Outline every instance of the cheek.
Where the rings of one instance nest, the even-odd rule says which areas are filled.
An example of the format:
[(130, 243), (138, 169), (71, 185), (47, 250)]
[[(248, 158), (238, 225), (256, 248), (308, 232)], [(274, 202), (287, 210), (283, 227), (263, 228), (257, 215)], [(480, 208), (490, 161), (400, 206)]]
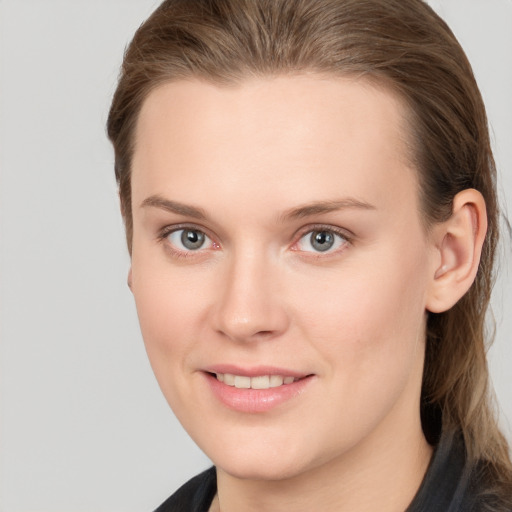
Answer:
[(331, 361), (330, 371), (348, 378), (352, 385), (361, 382), (375, 383), (379, 379), (391, 380), (393, 376), (404, 375), (410, 370), (423, 339), (425, 315), (425, 260), (411, 253), (400, 259), (391, 250), (377, 258), (361, 259), (356, 263), (332, 273), (329, 279), (322, 280), (320, 285), (311, 280), (301, 283), (296, 290), (296, 297), (301, 297), (301, 290), (309, 290), (307, 302), (297, 299), (296, 307), (302, 311), (295, 316), (303, 319), (303, 329), (308, 331), (308, 338), (315, 341), (316, 349), (323, 354), (325, 361)]
[[(423, 284), (412, 267), (407, 270), (386, 264), (381, 260), (379, 267), (359, 273), (354, 269), (338, 281), (332, 279), (328, 285), (314, 291), (307, 305), (303, 303), (303, 327), (320, 360), (324, 361), (323, 370), (326, 381), (330, 383), (330, 408), (325, 423), (327, 431), (326, 436), (344, 436), (348, 443), (355, 442), (365, 433), (369, 433), (384, 417), (406, 417), (412, 406), (419, 398), (423, 361), (423, 347), (425, 315), (423, 301)], [(399, 411), (396, 416), (388, 416), (391, 411)], [(401, 273), (403, 278), (397, 279), (397, 273)]]
[(172, 402), (177, 389), (180, 389), (180, 378), (186, 376), (187, 368), (187, 356), (200, 337), (198, 326), (204, 325), (203, 311), (206, 300), (202, 278), (194, 273), (174, 271), (169, 264), (134, 252), (132, 260), (132, 289), (135, 300), (142, 334), (149, 359), (156, 377), (168, 401)]

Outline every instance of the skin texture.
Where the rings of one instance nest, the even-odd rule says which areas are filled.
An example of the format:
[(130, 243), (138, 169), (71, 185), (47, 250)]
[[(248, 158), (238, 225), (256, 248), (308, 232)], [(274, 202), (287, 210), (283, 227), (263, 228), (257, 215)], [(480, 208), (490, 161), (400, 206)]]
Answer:
[[(153, 91), (145, 101), (138, 121), (132, 175), (134, 230), (130, 285), (135, 297), (143, 336), (152, 366), (165, 397), (186, 430), (218, 467), (218, 494), (212, 511), (320, 510), (327, 511), (405, 510), (419, 487), (432, 453), (421, 431), (419, 408), (427, 311), (448, 309), (467, 289), (473, 280), (485, 229), (484, 206), (478, 193), (470, 190), (455, 202), (453, 219), (426, 233), (421, 222), (417, 176), (406, 159), (404, 111), (399, 101), (390, 93), (358, 80), (312, 76), (291, 76), (247, 81), (238, 86), (222, 87), (193, 80), (166, 84)], [(263, 413), (245, 413), (228, 408), (212, 394), (203, 370), (217, 364), (234, 364), (246, 369), (265, 364), (312, 376), (301, 394)], [(311, 246), (309, 234), (317, 229), (336, 233), (334, 249), (319, 253)], [(179, 230), (185, 227), (206, 233), (206, 243), (195, 251), (180, 246)], [(162, 208), (162, 200), (177, 202), (192, 208)], [(301, 208), (312, 203), (323, 208)]]

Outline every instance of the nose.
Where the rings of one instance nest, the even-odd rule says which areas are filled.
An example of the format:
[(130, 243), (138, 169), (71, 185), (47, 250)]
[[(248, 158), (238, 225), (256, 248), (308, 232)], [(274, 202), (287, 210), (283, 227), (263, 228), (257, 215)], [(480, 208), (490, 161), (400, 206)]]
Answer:
[(219, 277), (219, 293), (214, 315), (214, 327), (217, 332), (233, 341), (246, 342), (268, 339), (273, 339), (285, 332), (288, 327), (289, 322), (282, 285), (282, 273), (276, 263), (272, 263), (262, 255), (252, 253), (232, 258), (225, 270)]

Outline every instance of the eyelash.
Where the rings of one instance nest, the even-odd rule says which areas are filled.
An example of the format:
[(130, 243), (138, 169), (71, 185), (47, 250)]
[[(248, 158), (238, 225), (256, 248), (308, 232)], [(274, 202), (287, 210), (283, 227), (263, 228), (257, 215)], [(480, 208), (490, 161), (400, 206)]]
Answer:
[[(291, 250), (309, 254), (304, 257), (324, 258), (338, 254), (346, 249), (346, 246), (352, 244), (353, 236), (346, 231), (334, 226), (318, 224), (319, 225), (310, 225), (305, 227), (294, 236), (295, 240), (291, 246)], [(169, 236), (174, 233), (185, 230), (194, 231), (201, 233), (208, 239), (215, 249), (220, 248), (220, 244), (216, 243), (210, 235), (208, 235), (205, 229), (197, 226), (184, 224), (186, 225), (180, 225), (166, 226), (158, 233), (158, 241), (166, 244), (166, 247), (172, 252), (173, 256), (180, 258), (188, 258), (196, 256), (203, 252), (205, 249), (200, 248), (196, 250), (182, 250), (175, 247), (169, 240)], [(332, 251), (328, 249), (323, 253), (320, 251), (303, 251), (295, 248), (303, 238), (316, 232), (320, 233), (323, 232), (333, 234), (343, 240), (341, 248), (338, 248)]]

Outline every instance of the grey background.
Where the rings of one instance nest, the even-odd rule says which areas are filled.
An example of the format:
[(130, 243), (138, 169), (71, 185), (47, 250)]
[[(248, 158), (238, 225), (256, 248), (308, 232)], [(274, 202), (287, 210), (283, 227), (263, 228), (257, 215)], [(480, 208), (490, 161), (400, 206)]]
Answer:
[[(178, 425), (160, 393), (146, 359), (132, 298), (125, 283), (128, 264), (113, 174), (113, 154), (104, 134), (105, 121), (125, 43), (158, 2), (153, 0), (0, 0), (0, 453), (0, 512), (131, 512), (154, 509), (176, 487), (209, 463)], [(488, 107), (500, 177), (500, 190), (512, 205), (512, 8), (511, 0), (434, 0), (430, 2), (453, 28), (471, 59)], [(510, 440), (512, 413), (512, 311), (511, 242), (502, 246), (502, 273), (494, 298), (498, 335), (490, 354), (491, 369), (502, 412), (502, 420)]]

